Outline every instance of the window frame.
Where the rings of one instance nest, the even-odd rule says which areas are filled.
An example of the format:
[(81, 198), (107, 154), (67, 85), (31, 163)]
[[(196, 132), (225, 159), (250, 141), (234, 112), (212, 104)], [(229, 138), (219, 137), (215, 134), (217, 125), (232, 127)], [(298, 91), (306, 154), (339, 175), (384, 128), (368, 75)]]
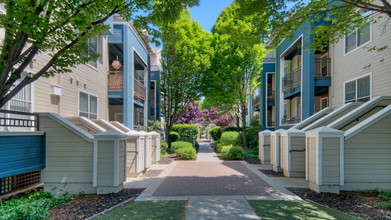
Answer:
[[(85, 118), (91, 119), (95, 119), (93, 118), (91, 118), (91, 114), (92, 114), (96, 115), (96, 119), (98, 119), (99, 111), (99, 99), (98, 95), (93, 94), (83, 90), (78, 89), (78, 116), (81, 116), (80, 113), (84, 113), (88, 114), (88, 117)], [(81, 111), (80, 110), (80, 94), (82, 93), (87, 94), (88, 98), (87, 99), (87, 104), (88, 110), (87, 112)], [(90, 105), (91, 101), (91, 96), (96, 97), (96, 113), (91, 113), (91, 109)], [(84, 117), (86, 116), (82, 116)]]
[[(344, 56), (345, 56), (363, 47), (372, 42), (373, 29), (373, 25), (371, 21), (368, 21), (369, 25), (369, 40), (361, 45), (358, 46), (359, 33), (358, 32), (360, 28), (357, 28), (353, 30), (349, 33), (344, 35), (344, 48), (343, 46), (344, 52)], [(355, 40), (355, 45), (356, 47), (350, 51), (347, 52), (346, 49), (346, 41), (348, 36), (353, 33), (354, 32), (356, 33)], [(372, 12), (370, 11), (363, 13), (363, 16), (368, 16), (368, 18), (369, 20), (372, 15)], [(369, 15), (366, 15), (367, 14)]]
[[(369, 86), (370, 86), (369, 90), (369, 94), (368, 98), (371, 99), (372, 99), (372, 93), (373, 88), (372, 83), (373, 79), (372, 78), (372, 72), (366, 74), (355, 78), (344, 82), (343, 85), (343, 103), (346, 104), (352, 102), (359, 102), (356, 100), (358, 100), (357, 96), (358, 92), (358, 80), (361, 79), (368, 77), (369, 77)], [(351, 100), (348, 101), (350, 102), (347, 102), (346, 97), (346, 84), (351, 82), (355, 82), (355, 98)], [(360, 99), (362, 98), (364, 97), (360, 97)]]
[[(92, 61), (94, 60), (90, 60), (85, 64), (88, 66), (94, 69), (95, 70), (99, 70), (98, 67), (98, 58), (95, 59), (96, 66), (92, 65), (91, 62)], [(97, 36), (95, 36), (96, 42), (96, 54), (100, 53), (99, 52), (99, 39), (101, 39)], [(90, 51), (89, 53), (90, 47), (90, 42), (89, 44), (90, 40), (90, 39), (87, 40), (87, 44), (86, 47), (87, 57), (90, 57)]]

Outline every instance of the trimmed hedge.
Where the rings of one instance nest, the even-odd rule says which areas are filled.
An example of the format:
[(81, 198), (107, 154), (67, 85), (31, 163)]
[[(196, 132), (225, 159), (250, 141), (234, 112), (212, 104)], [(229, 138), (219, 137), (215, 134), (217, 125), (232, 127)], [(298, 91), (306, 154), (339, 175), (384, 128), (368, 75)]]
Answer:
[(240, 134), (237, 132), (224, 132), (221, 137), (221, 143), (224, 145), (239, 145), (241, 143), (240, 138)]
[[(193, 139), (192, 138), (182, 137), (177, 141), (182, 141), (187, 142), (193, 144)], [(195, 146), (198, 147), (199, 147), (199, 144), (196, 140), (195, 142)]]
[(177, 149), (188, 147), (192, 147), (193, 148), (191, 143), (180, 141), (175, 142), (171, 143), (171, 148), (175, 153)]
[(175, 142), (181, 137), (179, 133), (175, 132), (170, 132), (169, 139), (170, 143)]
[(209, 130), (209, 133), (214, 141), (216, 141), (220, 139), (223, 132), (222, 131), (221, 127), (217, 126), (218, 127), (215, 127)]
[(187, 160), (195, 159), (196, 157), (196, 150), (192, 147), (182, 147), (184, 148), (180, 148), (175, 151), (176, 155), (183, 159), (189, 159)]
[(233, 131), (237, 131), (237, 127), (235, 126), (227, 126), (225, 127), (224, 128), (224, 132)]
[(221, 157), (225, 159), (234, 160), (241, 160), (245, 157), (244, 156), (243, 148), (239, 146), (227, 145), (225, 146), (223, 146), (221, 152)]
[(175, 132), (179, 133), (180, 137), (192, 138), (194, 137), (197, 139), (199, 135), (200, 130), (198, 125), (185, 125), (179, 124), (181, 125), (174, 125), (171, 130), (174, 132)]

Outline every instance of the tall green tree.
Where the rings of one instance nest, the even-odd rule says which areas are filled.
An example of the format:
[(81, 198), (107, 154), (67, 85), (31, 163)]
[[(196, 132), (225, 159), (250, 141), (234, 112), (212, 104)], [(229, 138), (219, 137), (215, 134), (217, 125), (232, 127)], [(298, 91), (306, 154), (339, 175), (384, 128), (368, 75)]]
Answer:
[[(25, 86), (33, 82), (43, 76), (48, 77), (60, 73), (70, 72), (72, 67), (86, 63), (99, 55), (95, 54), (89, 57), (83, 56), (88, 39), (96, 36), (109, 28), (104, 22), (112, 15), (118, 14), (127, 20), (133, 20), (147, 29), (152, 29), (146, 24), (162, 24), (171, 22), (178, 18), (180, 11), (189, 6), (197, 5), (199, 0), (168, 0), (164, 1), (156, 0), (107, 0), (103, 1), (91, 0), (0, 0), (0, 2), (7, 13), (0, 16), (0, 27), (4, 33), (0, 50), (0, 107), (3, 106)], [(15, 84), (29, 64), (40, 57), (38, 56), (43, 53), (49, 54), (50, 59), (44, 63), (36, 73), (26, 76), (17, 86)], [(142, 17), (140, 11), (144, 12)]]
[[(325, 19), (328, 23), (324, 25), (313, 25), (311, 32), (315, 37), (314, 41), (309, 45), (312, 50), (322, 50), (330, 44), (336, 43), (352, 30), (363, 27), (367, 24), (369, 19), (373, 23), (377, 22), (383, 17), (388, 17), (388, 20), (382, 25), (389, 25), (391, 14), (391, 0), (296, 0), (235, 0), (240, 6), (240, 12), (241, 16), (258, 15), (261, 13), (267, 14), (270, 19), (269, 28), (273, 30), (270, 39), (270, 45), (277, 46), (283, 38), (288, 38), (293, 37), (294, 33), (302, 24), (311, 21), (318, 21), (324, 18), (324, 14), (329, 15)], [(377, 51), (386, 49), (389, 45), (376, 45), (368, 49)], [(362, 12), (368, 10), (374, 13), (369, 16), (363, 16)], [(264, 30), (264, 24), (259, 25), (255, 23), (258, 30)]]
[[(234, 1), (230, 6), (224, 9), (219, 16), (213, 29), (213, 38), (211, 46), (214, 50), (210, 68), (204, 82), (205, 84), (204, 91), (205, 95), (212, 104), (214, 106), (222, 110), (234, 112), (243, 125), (243, 139), (244, 147), (247, 148), (246, 143), (246, 122), (247, 107), (249, 98), (253, 96), (255, 89), (261, 84), (259, 79), (262, 68), (262, 60), (266, 54), (266, 50), (263, 43), (263, 39), (258, 29), (254, 28), (254, 21), (261, 21), (260, 18), (267, 19), (264, 16), (252, 15), (245, 17), (240, 16), (238, 12), (240, 8)], [(267, 23), (263, 20), (262, 23)]]
[(203, 30), (200, 24), (195, 21), (191, 21), (190, 11), (186, 10), (181, 13), (180, 18), (174, 23), (160, 26), (161, 32), (161, 38), (163, 43), (162, 60), (163, 71), (161, 73), (160, 85), (161, 95), (161, 108), (162, 114), (165, 120), (165, 136), (168, 137), (173, 125), (177, 122), (180, 117), (187, 109), (189, 104), (200, 99), (201, 93), (201, 75), (204, 74), (210, 65), (210, 56), (211, 52), (210, 43), (210, 39), (211, 35)]

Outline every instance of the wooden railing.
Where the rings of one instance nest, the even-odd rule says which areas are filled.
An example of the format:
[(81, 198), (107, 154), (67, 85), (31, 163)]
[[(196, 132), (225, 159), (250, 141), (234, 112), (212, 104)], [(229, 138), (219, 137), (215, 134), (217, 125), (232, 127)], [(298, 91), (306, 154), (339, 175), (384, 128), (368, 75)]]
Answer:
[(108, 89), (111, 90), (123, 90), (123, 72), (121, 71), (109, 71), (108, 80)]
[(142, 83), (135, 79), (134, 80), (134, 95), (136, 99), (140, 99), (141, 101), (145, 101), (146, 93), (146, 88)]

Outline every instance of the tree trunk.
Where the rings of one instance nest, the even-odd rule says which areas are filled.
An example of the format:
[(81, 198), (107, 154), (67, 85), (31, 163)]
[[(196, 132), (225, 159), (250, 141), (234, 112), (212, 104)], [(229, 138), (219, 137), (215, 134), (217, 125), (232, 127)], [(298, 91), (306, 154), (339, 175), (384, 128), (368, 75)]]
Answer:
[(242, 122), (243, 126), (242, 130), (243, 134), (243, 147), (246, 152), (247, 148), (246, 133), (246, 107), (244, 107), (246, 106), (242, 107)]

